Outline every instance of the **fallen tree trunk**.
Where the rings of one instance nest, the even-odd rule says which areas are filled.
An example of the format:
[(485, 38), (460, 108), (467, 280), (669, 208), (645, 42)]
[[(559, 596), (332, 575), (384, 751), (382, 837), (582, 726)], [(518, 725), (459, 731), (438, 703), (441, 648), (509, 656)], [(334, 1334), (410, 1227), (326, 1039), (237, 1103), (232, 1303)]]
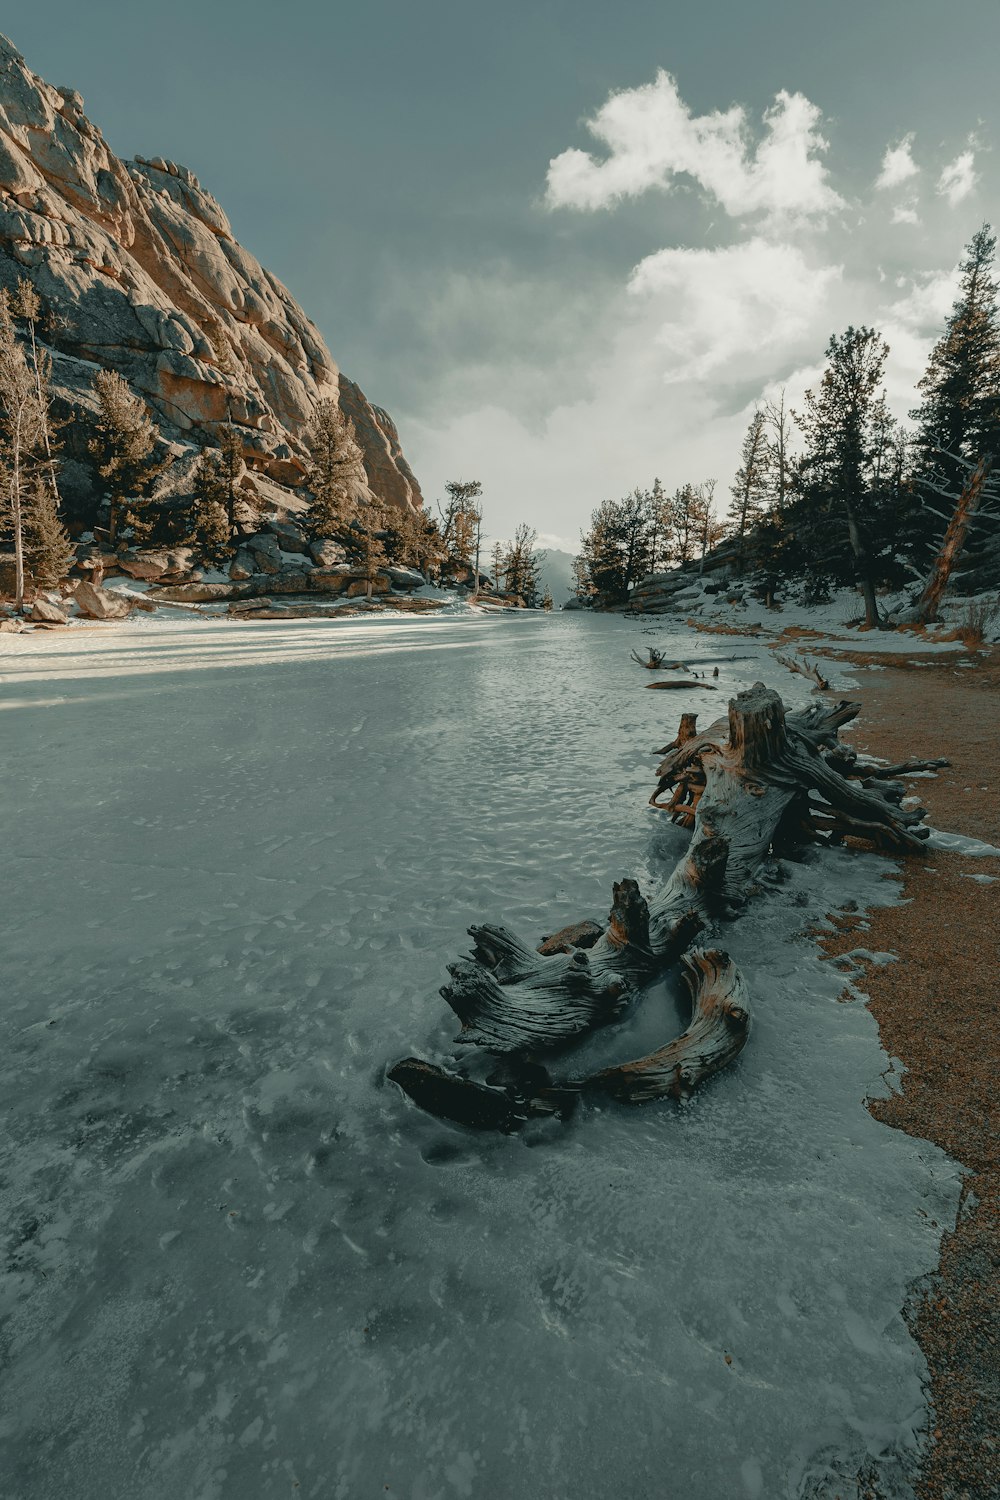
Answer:
[(938, 553), (916, 606), (905, 618), (917, 623), (927, 623), (937, 620), (941, 600), (953, 571), (963, 551), (970, 526), (984, 498), (994, 461), (992, 454), (980, 459), (970, 474), (957, 500)]
[[(696, 715), (683, 714), (677, 736), (664, 750), (651, 803), (693, 832), (689, 847), (648, 903), (633, 880), (617, 882), (607, 924), (577, 923), (534, 948), (502, 925), (472, 926), (473, 954), (448, 967), (452, 980), (440, 992), (461, 1022), (456, 1042), (503, 1060), (486, 1082), (409, 1057), (388, 1074), (422, 1109), (478, 1127), (511, 1130), (538, 1114), (564, 1114), (580, 1095), (598, 1091), (629, 1101), (682, 1096), (737, 1057), (749, 1032), (749, 1002), (743, 980), (724, 952), (690, 950), (705, 923), (735, 915), (746, 903), (754, 874), (772, 848), (813, 839), (835, 843), (850, 835), (893, 850), (920, 850), (929, 830), (918, 827), (923, 809), (901, 809), (898, 783), (871, 776), (871, 768), (837, 741), (839, 729), (860, 711), (857, 703), (817, 704), (786, 717), (780, 695), (759, 683), (730, 702), (727, 716), (699, 734)], [(559, 1066), (571, 1045), (615, 1018), (680, 960), (692, 998), (692, 1020), (683, 1034), (648, 1057), (579, 1078), (568, 1072), (553, 1079), (538, 1057), (547, 1054)]]

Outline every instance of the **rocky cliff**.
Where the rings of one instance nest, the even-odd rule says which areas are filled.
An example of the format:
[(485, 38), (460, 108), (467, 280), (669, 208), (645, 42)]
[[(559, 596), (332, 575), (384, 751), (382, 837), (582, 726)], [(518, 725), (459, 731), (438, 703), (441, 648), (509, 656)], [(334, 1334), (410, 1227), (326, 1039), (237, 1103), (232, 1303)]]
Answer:
[(161, 158), (119, 160), (84, 111), (82, 98), (70, 88), (53, 88), (30, 71), (10, 41), (0, 36), (0, 284), (12, 288), (20, 278), (29, 277), (43, 300), (45, 339), (55, 353), (54, 378), (57, 391), (71, 405), (86, 405), (95, 365), (117, 369), (147, 401), (168, 441), (209, 444), (220, 422), (236, 423), (249, 466), (283, 485), (297, 485), (303, 474), (301, 432), (317, 399), (335, 396), (356, 424), (371, 488), (382, 500), (406, 508), (420, 504), (420, 488), (400, 449), (395, 427), (385, 412), (371, 405), (357, 385), (343, 377), (317, 330), (285, 287), (236, 242), (224, 210), (189, 170)]

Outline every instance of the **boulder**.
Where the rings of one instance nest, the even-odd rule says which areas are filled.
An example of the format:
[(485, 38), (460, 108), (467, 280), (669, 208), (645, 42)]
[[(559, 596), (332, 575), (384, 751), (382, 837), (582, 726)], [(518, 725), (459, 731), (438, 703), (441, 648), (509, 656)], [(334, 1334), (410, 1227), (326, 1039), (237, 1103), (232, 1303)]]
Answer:
[(268, 522), (268, 530), (275, 536), (282, 551), (288, 553), (306, 553), (308, 549), (308, 544), (300, 528), (291, 521), (273, 519)]
[(146, 581), (155, 581), (169, 571), (168, 564), (165, 555), (161, 553), (148, 553), (126, 552), (118, 557), (118, 566), (122, 572), (136, 579)]
[(224, 602), (231, 599), (248, 597), (252, 585), (245, 583), (202, 583), (169, 585), (158, 589), (149, 596), (154, 602), (158, 600), (179, 603), (207, 603)]
[(26, 626), (19, 618), (2, 618), (0, 621), (0, 633), (20, 633), (26, 630)]
[(229, 615), (251, 616), (261, 611), (270, 609), (273, 603), (272, 598), (264, 597), (232, 601), (228, 606)]
[(277, 538), (270, 531), (245, 538), (242, 543), (242, 548), (251, 554), (258, 570), (267, 573), (278, 573), (281, 569), (282, 565)]
[(165, 563), (165, 577), (176, 574), (180, 575), (189, 573), (195, 565), (197, 558), (196, 551), (192, 548), (187, 546), (170, 549), (161, 554)]
[(279, 572), (260, 577), (254, 581), (261, 593), (278, 594), (305, 594), (308, 590), (308, 576), (299, 568), (283, 568)]
[(81, 544), (76, 547), (76, 572), (92, 574), (97, 573), (116, 577), (121, 569), (121, 559), (115, 551), (97, 544)]
[(330, 568), (342, 563), (346, 563), (347, 555), (346, 551), (342, 545), (330, 538), (318, 538), (310, 542), (308, 547), (309, 553), (315, 563), (322, 568)]
[(412, 593), (425, 585), (425, 579), (419, 571), (410, 568), (393, 566), (387, 566), (382, 570), (388, 578), (393, 588), (408, 593)]
[[(369, 590), (369, 583), (364, 579), (355, 579), (346, 589), (347, 598), (355, 598), (368, 596)], [(374, 596), (390, 593), (390, 584), (388, 579), (381, 573), (371, 581), (370, 593)]]
[(129, 600), (118, 594), (106, 590), (86, 580), (81, 580), (73, 595), (78, 611), (86, 617), (96, 620), (107, 620), (124, 618), (130, 613), (131, 605)]
[(350, 568), (341, 567), (325, 569), (316, 568), (306, 576), (306, 585), (309, 590), (338, 594), (343, 593), (354, 580), (355, 576)]
[(68, 618), (62, 610), (40, 596), (33, 601), (29, 617), (32, 622), (45, 624), (64, 625), (68, 624)]
[(240, 546), (231, 562), (228, 571), (230, 579), (241, 581), (249, 579), (256, 570), (254, 554)]

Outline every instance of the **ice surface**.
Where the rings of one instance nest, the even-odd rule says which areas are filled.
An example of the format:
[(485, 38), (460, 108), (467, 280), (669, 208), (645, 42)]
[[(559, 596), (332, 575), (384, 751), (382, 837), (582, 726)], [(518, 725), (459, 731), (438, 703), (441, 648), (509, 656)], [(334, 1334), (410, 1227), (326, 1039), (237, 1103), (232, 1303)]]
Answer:
[[(6, 1320), (0, 1494), (43, 1500), (255, 1500), (266, 1497), (546, 1500), (773, 1500), (856, 1495), (858, 1473), (877, 1474), (885, 1497), (904, 1496), (924, 1413), (922, 1358), (899, 1313), (913, 1280), (930, 1270), (959, 1193), (955, 1168), (937, 1149), (876, 1124), (861, 1101), (892, 1075), (872, 1018), (803, 932), (835, 904), (893, 900), (886, 860), (830, 850), (796, 865), (723, 936), (753, 989), (755, 1029), (740, 1062), (685, 1106), (605, 1107), (510, 1138), (477, 1137), (420, 1114), (382, 1077), (386, 1064), (412, 1051), (447, 1057), (455, 1023), (436, 993), (471, 921), (501, 917), (530, 937), (607, 909), (612, 878), (669, 869), (685, 837), (645, 807), (655, 759), (683, 706), (712, 721), (733, 691), (764, 675), (793, 703), (810, 694), (753, 642), (656, 630), (673, 652), (718, 660), (720, 693), (652, 694), (627, 657), (644, 639), (636, 622), (576, 615), (245, 624), (187, 618), (5, 638), (0, 664), (6, 942), (1, 1306)], [(673, 1034), (675, 1002), (660, 995), (606, 1046)]]
[(988, 857), (1000, 855), (1000, 848), (969, 836), (932, 829), (929, 837), (926, 842), (928, 848), (950, 851), (968, 857)]

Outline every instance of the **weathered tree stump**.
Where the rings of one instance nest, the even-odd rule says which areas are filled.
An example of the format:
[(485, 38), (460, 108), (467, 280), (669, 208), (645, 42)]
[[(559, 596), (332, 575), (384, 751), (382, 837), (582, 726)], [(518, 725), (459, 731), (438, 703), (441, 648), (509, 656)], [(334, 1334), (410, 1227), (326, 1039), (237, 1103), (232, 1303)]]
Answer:
[[(510, 1131), (539, 1115), (567, 1114), (579, 1098), (598, 1091), (629, 1102), (684, 1096), (739, 1055), (749, 1032), (749, 1002), (744, 981), (725, 952), (690, 948), (705, 924), (735, 916), (746, 903), (755, 872), (772, 849), (814, 840), (836, 843), (849, 836), (895, 851), (920, 851), (930, 830), (919, 826), (924, 809), (903, 809), (896, 775), (945, 762), (908, 762), (881, 775), (838, 740), (838, 730), (860, 712), (857, 703), (816, 704), (787, 716), (779, 694), (759, 683), (730, 701), (728, 714), (699, 734), (696, 714), (683, 714), (676, 738), (665, 746), (651, 803), (692, 832), (689, 847), (648, 903), (632, 879), (615, 883), (610, 917), (603, 927), (591, 921), (572, 925), (534, 947), (501, 925), (472, 926), (473, 952), (449, 967), (452, 982), (440, 992), (461, 1022), (456, 1042), (502, 1060), (485, 1082), (416, 1058), (403, 1059), (388, 1074), (422, 1109), (469, 1126)], [(682, 1035), (645, 1058), (575, 1078), (565, 1056), (573, 1044), (614, 1019), (680, 960), (692, 1000), (692, 1020)]]

